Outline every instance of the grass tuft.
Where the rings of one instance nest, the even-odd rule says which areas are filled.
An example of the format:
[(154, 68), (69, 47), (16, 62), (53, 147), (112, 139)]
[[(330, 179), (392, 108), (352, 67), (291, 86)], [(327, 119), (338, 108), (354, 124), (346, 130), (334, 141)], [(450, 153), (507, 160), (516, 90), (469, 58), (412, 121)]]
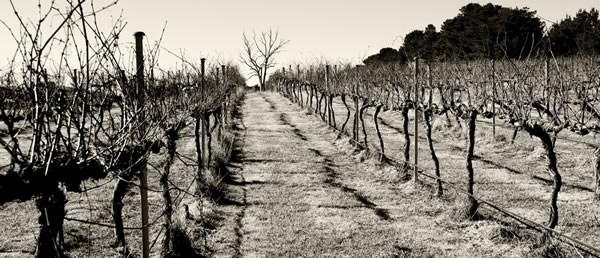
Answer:
[(531, 255), (531, 257), (555, 258), (558, 258), (569, 257), (560, 245), (556, 243), (552, 243), (550, 244), (546, 244), (532, 250)]
[(199, 252), (194, 248), (193, 241), (187, 233), (185, 229), (182, 225), (178, 223), (174, 223), (171, 232), (172, 241), (170, 247), (171, 249), (166, 252), (164, 257), (167, 258), (189, 257), (196, 258), (207, 257)]

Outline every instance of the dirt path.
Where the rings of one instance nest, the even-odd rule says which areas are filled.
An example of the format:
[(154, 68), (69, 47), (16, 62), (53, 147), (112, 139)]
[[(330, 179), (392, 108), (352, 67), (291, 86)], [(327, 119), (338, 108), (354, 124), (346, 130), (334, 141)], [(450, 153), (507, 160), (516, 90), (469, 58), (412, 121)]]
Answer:
[(527, 249), (523, 242), (514, 243), (493, 235), (494, 230), (504, 226), (494, 221), (458, 222), (450, 219), (454, 200), (432, 198), (428, 189), (416, 187), (411, 183), (399, 184), (392, 183), (396, 172), (392, 167), (383, 167), (372, 160), (361, 161), (364, 155), (352, 153), (352, 148), (343, 140), (336, 140), (336, 135), (315, 117), (275, 93), (249, 93), (244, 106), (244, 122), (246, 130), (239, 155), (238, 180), (229, 187), (237, 200), (223, 210), (227, 218), (222, 228), (217, 230), (214, 237), (216, 256), (253, 257), (313, 257), (317, 256), (388, 257), (395, 255), (406, 257), (442, 256), (446, 257), (522, 255)]

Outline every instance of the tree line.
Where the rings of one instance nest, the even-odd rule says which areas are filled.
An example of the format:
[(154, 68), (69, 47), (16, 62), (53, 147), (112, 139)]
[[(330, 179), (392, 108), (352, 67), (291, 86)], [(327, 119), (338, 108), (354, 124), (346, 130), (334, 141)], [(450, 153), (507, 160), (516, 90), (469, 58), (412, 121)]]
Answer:
[(531, 55), (562, 56), (585, 55), (595, 55), (600, 54), (600, 26), (599, 11), (594, 8), (590, 10), (579, 10), (573, 18), (569, 16), (547, 28), (534, 11), (524, 8), (509, 8), (489, 3), (485, 5), (471, 3), (462, 7), (456, 17), (446, 20), (438, 31), (434, 25), (430, 24), (423, 30), (415, 30), (405, 35), (403, 45), (398, 49), (387, 47), (366, 58), (362, 63), (369, 65), (393, 62), (406, 63), (416, 57), (430, 61), (441, 61), (445, 60), (489, 58), (499, 59), (504, 58), (520, 59)]

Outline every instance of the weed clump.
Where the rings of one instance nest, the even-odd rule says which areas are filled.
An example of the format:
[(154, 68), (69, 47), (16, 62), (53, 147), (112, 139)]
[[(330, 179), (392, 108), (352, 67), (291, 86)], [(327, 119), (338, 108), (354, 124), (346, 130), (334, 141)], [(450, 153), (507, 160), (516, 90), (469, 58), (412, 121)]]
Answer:
[(182, 225), (178, 223), (174, 223), (171, 232), (171, 242), (170, 249), (165, 252), (164, 257), (167, 258), (190, 257), (195, 258), (199, 258), (208, 257), (199, 252), (194, 248), (193, 241), (187, 233), (185, 229)]

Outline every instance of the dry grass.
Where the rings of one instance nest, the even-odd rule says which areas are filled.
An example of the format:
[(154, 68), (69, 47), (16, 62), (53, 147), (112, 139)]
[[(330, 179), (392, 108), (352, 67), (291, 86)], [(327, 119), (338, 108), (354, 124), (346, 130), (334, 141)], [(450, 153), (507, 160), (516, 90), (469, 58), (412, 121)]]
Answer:
[[(95, 225), (66, 220), (64, 225), (65, 239), (65, 254), (74, 257), (116, 257), (122, 249), (115, 249), (111, 247), (114, 241), (111, 198), (114, 185), (116, 180), (110, 175), (108, 179), (84, 183), (88, 189), (94, 189), (82, 194), (67, 193), (66, 217), (103, 224)], [(179, 189), (172, 188), (171, 193), (174, 203), (176, 226), (173, 231), (176, 243), (183, 248), (176, 247), (176, 251), (185, 253), (173, 253), (172, 257), (182, 257), (176, 254), (185, 254), (183, 257), (191, 257), (192, 251), (189, 241), (198, 255), (206, 254), (210, 248), (206, 248), (204, 238), (192, 235), (192, 231), (183, 226), (216, 228), (219, 223), (219, 219), (214, 210), (206, 210), (199, 217), (205, 221), (188, 221), (184, 207), (197, 198), (187, 193), (194, 193), (196, 169), (193, 165), (196, 156), (195, 151), (193, 128), (189, 127), (183, 130), (177, 142), (177, 151), (180, 157), (176, 159), (171, 169), (170, 182)], [(33, 201), (18, 203), (8, 203), (0, 207), (0, 231), (5, 232), (0, 243), (0, 256), (32, 256), (35, 250), (35, 240), (38, 231), (37, 222), (38, 213)], [(162, 195), (160, 191), (159, 180), (165, 162), (166, 152), (163, 148), (160, 153), (150, 155), (148, 170), (150, 223), (150, 234), (152, 247), (150, 255), (155, 256), (160, 254), (163, 231), (163, 212)], [(126, 227), (141, 227), (141, 214), (139, 188), (133, 185), (124, 199), (123, 218)], [(141, 252), (141, 230), (125, 230), (130, 252), (133, 256), (139, 256)], [(216, 130), (213, 142), (214, 154), (217, 159), (217, 166), (223, 166), (225, 152), (216, 139)], [(210, 182), (214, 192), (221, 191), (219, 187), (222, 176), (216, 175)], [(224, 130), (224, 135), (228, 140), (233, 136), (230, 132)], [(6, 153), (0, 153), (0, 162), (6, 158)]]
[[(489, 200), (493, 201), (510, 210), (543, 224), (547, 219), (547, 205), (551, 189), (551, 178), (546, 171), (546, 160), (544, 151), (539, 140), (529, 136), (522, 130), (518, 134), (514, 145), (510, 143), (513, 131), (500, 122), (496, 130), (496, 141), (492, 141), (490, 124), (478, 122), (475, 151), (476, 158), (474, 162), (476, 186), (476, 194)], [(563, 187), (559, 196), (559, 207), (562, 214), (558, 229), (577, 238), (583, 239), (592, 245), (600, 245), (600, 237), (597, 225), (588, 218), (594, 216), (590, 209), (600, 209), (600, 203), (593, 201), (592, 185), (593, 181), (591, 164), (593, 148), (585, 144), (574, 143), (559, 139), (556, 143), (559, 171), (563, 178)], [(461, 137), (455, 137), (452, 132), (457, 131), (454, 119), (450, 116), (454, 126), (448, 129), (445, 125), (445, 118), (440, 118), (435, 121), (439, 131), (434, 134), (434, 143), (442, 169), (442, 177), (452, 182), (465, 182), (466, 176), (464, 161), (465, 139)], [(399, 158), (403, 149), (403, 135), (391, 127), (383, 126), (384, 139), (386, 143), (386, 153)], [(419, 139), (419, 164), (429, 171), (434, 171), (424, 135)], [(379, 115), (385, 123), (397, 128), (401, 126), (401, 117), (393, 112), (386, 112)], [(581, 141), (592, 141), (592, 136), (582, 137), (568, 131), (560, 132), (559, 137), (574, 139)], [(345, 108), (340, 101), (335, 101), (336, 115), (345, 116)], [(372, 123), (368, 123), (369, 138), (374, 139), (375, 132)], [(409, 133), (412, 133), (413, 127), (411, 123)], [(371, 115), (371, 109), (366, 112)]]
[[(484, 123), (478, 123), (475, 169), (476, 181), (476, 194), (486, 199), (491, 200), (520, 215), (541, 223), (547, 220), (547, 204), (551, 187), (548, 182), (549, 177), (545, 170), (546, 159), (538, 139), (529, 137), (523, 132), (519, 132), (515, 145), (510, 143), (513, 131), (498, 127), (495, 142), (491, 136), (491, 127)], [(559, 170), (563, 176), (564, 185), (559, 198), (559, 206), (561, 214), (560, 230), (594, 245), (599, 242), (597, 221), (592, 210), (600, 208), (598, 202), (593, 201), (589, 185), (592, 181), (590, 164), (592, 148), (559, 140), (557, 146), (559, 161)], [(458, 126), (451, 116), (454, 127), (446, 127), (444, 119), (438, 119), (436, 123), (438, 132), (434, 134), (434, 143), (442, 168), (442, 177), (451, 182), (466, 182), (466, 173), (464, 167), (464, 139)], [(393, 157), (400, 157), (403, 149), (403, 137), (401, 133), (401, 117), (396, 112), (387, 112), (380, 115), (384, 123), (392, 126), (382, 126), (382, 132), (386, 145), (386, 152)], [(419, 164), (431, 173), (433, 169), (424, 135), (419, 139)], [(334, 105), (338, 122), (346, 116), (345, 107), (337, 101)], [(369, 139), (376, 139), (374, 125), (368, 120)], [(384, 181), (393, 181), (390, 175), (395, 171), (378, 172), (377, 175), (385, 174)], [(525, 247), (522, 254), (538, 249)], [(560, 137), (575, 137), (566, 132)], [(411, 124), (409, 133), (412, 133), (413, 125)], [(372, 110), (368, 110), (367, 114), (371, 114)], [(561, 250), (573, 249), (568, 247)], [(513, 224), (517, 223), (509, 220)]]
[[(243, 170), (236, 171), (236, 176), (242, 183), (230, 186), (235, 200), (242, 200), (248, 205), (220, 207), (225, 213), (225, 224), (215, 232), (225, 249), (216, 256), (244, 255), (249, 256), (277, 256), (416, 257), (519, 257), (530, 256), (533, 251), (529, 231), (495, 219), (486, 219), (473, 222), (454, 216), (465, 208), (461, 197), (448, 190), (443, 198), (434, 197), (431, 182), (423, 178), (421, 184), (397, 180), (400, 175), (397, 168), (381, 164), (375, 155), (363, 151), (355, 152), (345, 138), (340, 139), (313, 116), (305, 116), (304, 111), (273, 94), (250, 94), (246, 107), (245, 122), (248, 129), (243, 145)], [(286, 114), (286, 124), (282, 124), (279, 119), (281, 112)], [(273, 103), (276, 109), (271, 110), (264, 97)], [(303, 140), (297, 133), (301, 134), (308, 140)]]
[[(244, 123), (248, 130), (238, 146), (233, 164), (226, 166), (221, 152), (215, 147), (216, 169), (205, 199), (199, 201), (185, 193), (176, 210), (178, 243), (186, 248), (177, 249), (188, 253), (190, 244), (202, 254), (220, 257), (258, 256), (435, 257), (572, 257), (578, 255), (573, 248), (559, 243), (541, 244), (539, 234), (520, 226), (516, 222), (484, 208), (480, 210), (483, 219), (474, 221), (464, 220), (465, 196), (447, 190), (442, 198), (434, 197), (433, 180), (421, 177), (421, 185), (410, 182), (410, 173), (401, 173), (399, 169), (379, 162), (373, 151), (354, 151), (347, 138), (340, 138), (314, 116), (272, 93), (252, 93), (244, 107)], [(541, 223), (547, 221), (547, 202), (551, 188), (543, 179), (549, 178), (544, 169), (545, 161), (539, 143), (520, 132), (516, 144), (510, 144), (511, 130), (498, 128), (496, 139), (492, 140), (490, 126), (478, 123), (475, 169), (477, 195), (497, 203), (515, 213)], [(591, 182), (591, 148), (559, 141), (557, 145), (560, 171), (566, 184), (559, 198), (561, 217), (558, 229), (572, 236), (595, 246), (599, 245), (600, 216), (596, 215), (600, 204), (592, 200), (592, 193), (587, 190)], [(9, 203), (0, 208), (0, 229), (5, 235), (0, 245), (0, 255), (19, 257), (31, 255), (34, 249), (37, 219), (33, 202)], [(68, 255), (75, 257), (100, 256), (114, 256), (118, 253), (110, 247), (113, 237), (112, 229), (67, 221), (64, 228)], [(438, 124), (434, 138), (444, 180), (457, 183), (465, 182), (464, 155), (464, 135), (453, 119), (454, 128)], [(110, 197), (112, 193), (112, 182), (87, 193), (68, 195), (67, 217), (111, 224)], [(403, 150), (403, 135), (393, 128), (401, 125), (401, 116), (387, 111), (379, 116), (391, 126), (381, 126), (388, 156), (400, 157)], [(127, 227), (139, 226), (139, 191), (134, 187), (125, 200), (124, 218)], [(196, 189), (192, 182), (196, 171), (179, 160), (173, 165), (172, 182), (183, 188)], [(195, 157), (193, 134), (188, 127), (178, 142), (178, 152), (189, 157)], [(429, 172), (433, 167), (426, 142), (423, 137), (419, 142), (419, 164)], [(150, 192), (151, 220), (159, 216), (162, 210), (160, 193)], [(139, 255), (141, 234), (136, 230), (126, 230), (133, 255)], [(151, 189), (158, 189), (158, 173), (150, 168), (149, 179)], [(338, 124), (346, 118), (345, 106), (335, 103)], [(377, 139), (371, 119), (366, 119), (370, 141)], [(150, 162), (160, 168), (165, 153), (151, 156)], [(161, 230), (160, 221), (151, 227), (151, 235), (156, 237)], [(151, 254), (158, 256), (160, 237)], [(282, 112), (286, 114), (287, 125), (280, 121)], [(106, 179), (86, 186), (105, 185)], [(274, 104), (273, 110), (265, 98)]]

